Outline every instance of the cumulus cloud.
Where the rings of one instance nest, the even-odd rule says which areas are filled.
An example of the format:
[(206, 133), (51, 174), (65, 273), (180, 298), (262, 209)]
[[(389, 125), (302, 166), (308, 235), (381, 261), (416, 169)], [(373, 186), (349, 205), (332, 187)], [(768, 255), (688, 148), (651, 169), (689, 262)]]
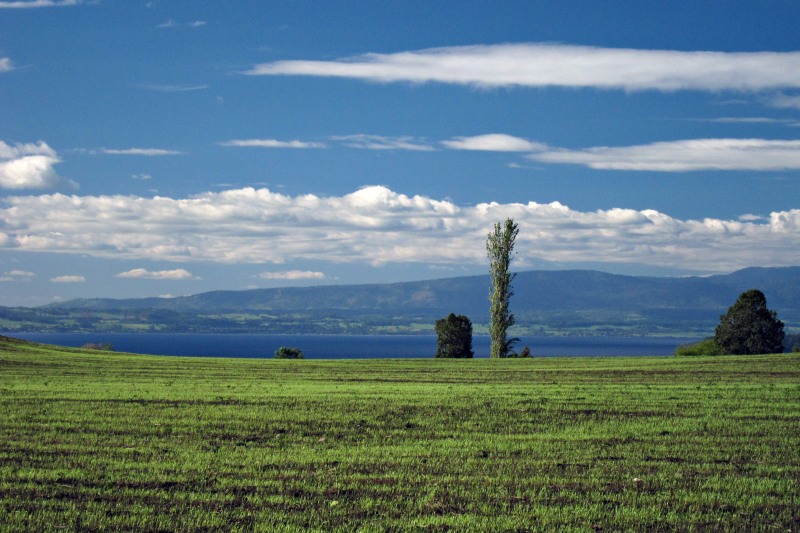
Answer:
[(549, 163), (564, 163), (582, 165), (593, 169), (680, 172), (703, 170), (748, 170), (771, 171), (800, 169), (800, 140), (730, 139), (722, 138), (685, 140), (619, 147), (595, 147), (581, 150), (553, 149), (529, 155), (529, 159)]
[(283, 141), (272, 139), (245, 139), (241, 140), (232, 140), (220, 143), (220, 145), (228, 147), (249, 147), (272, 148), (286, 148), (297, 149), (324, 148), (327, 146), (323, 143), (294, 140), (288, 141)]
[(310, 271), (290, 270), (291, 271), (271, 272), (263, 272), (259, 274), (259, 278), (263, 279), (274, 280), (321, 280), (326, 278), (325, 274), (321, 272)]
[(373, 150), (400, 150), (423, 151), (435, 151), (433, 147), (421, 140), (410, 136), (389, 137), (385, 136), (364, 134), (351, 134), (353, 135), (335, 136), (331, 137), (332, 140), (342, 142), (348, 147)]
[(180, 269), (156, 271), (149, 271), (142, 268), (132, 269), (132, 270), (120, 273), (115, 276), (119, 278), (138, 279), (171, 280), (179, 280), (196, 279), (192, 273), (184, 269)]
[(227, 263), (282, 264), (294, 259), (341, 263), (385, 264), (422, 263), (441, 266), (485, 263), (485, 238), (493, 223), (511, 216), (521, 227), (517, 248), (520, 267), (535, 261), (633, 263), (697, 270), (726, 271), (755, 264), (773, 266), (800, 264), (800, 209), (770, 213), (767, 220), (678, 219), (654, 210), (614, 209), (582, 212), (559, 203), (484, 203), (461, 207), (449, 201), (401, 194), (381, 186), (368, 186), (345, 196), (285, 195), (265, 189), (242, 188), (177, 199), (163, 197), (48, 195), (7, 197), (0, 206), (0, 225), (5, 235), (0, 248), (31, 252), (79, 253), (99, 257), (183, 262), (208, 261)]
[(86, 278), (84, 276), (76, 275), (64, 275), (56, 277), (50, 279), (51, 282), (60, 283), (81, 283), (86, 282)]
[(675, 91), (680, 90), (719, 91), (727, 90), (748, 91), (800, 87), (800, 52), (721, 52), (624, 49), (540, 43), (507, 44), (448, 47), (385, 54), (373, 53), (332, 61), (286, 60), (256, 65), (245, 73), (251, 75), (295, 75), (352, 78), (378, 82), (447, 83), (491, 88), (517, 86), (536, 87), (558, 86), (565, 87), (589, 87), (607, 89)]
[(183, 152), (172, 150), (153, 148), (139, 148), (117, 149), (113, 149), (101, 148), (103, 149), (94, 150), (93, 153), (109, 155), (124, 155), (147, 156), (160, 156), (179, 155), (183, 155)]
[(10, 145), (0, 140), (0, 188), (13, 189), (31, 189), (52, 188), (66, 183), (56, 173), (53, 167), (61, 161), (55, 151), (44, 142)]
[(450, 149), (463, 150), (489, 151), (504, 152), (531, 152), (542, 151), (548, 149), (546, 145), (521, 138), (505, 134), (494, 133), (468, 137), (458, 137), (441, 143)]
[(0, 9), (12, 9), (17, 8), (21, 9), (28, 8), (57, 7), (74, 6), (80, 4), (82, 0), (63, 0), (59, 1), (55, 0), (18, 0), (14, 1), (0, 1)]

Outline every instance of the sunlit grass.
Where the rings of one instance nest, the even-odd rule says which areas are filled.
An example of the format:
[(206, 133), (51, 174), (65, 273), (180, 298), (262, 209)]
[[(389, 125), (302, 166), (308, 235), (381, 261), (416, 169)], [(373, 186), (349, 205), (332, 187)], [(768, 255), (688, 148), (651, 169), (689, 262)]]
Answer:
[(0, 529), (9, 531), (104, 530), (253, 530), (260, 531), (447, 530), (658, 529), (797, 530), (800, 526), (800, 356), (692, 358), (554, 358), (523, 360), (389, 360), (291, 361), (154, 357), (67, 350), (0, 342)]

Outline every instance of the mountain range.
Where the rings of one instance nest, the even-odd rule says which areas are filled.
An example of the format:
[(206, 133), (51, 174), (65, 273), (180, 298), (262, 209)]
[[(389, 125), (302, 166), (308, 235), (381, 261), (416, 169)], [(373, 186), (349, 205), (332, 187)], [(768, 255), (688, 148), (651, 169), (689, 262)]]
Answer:
[[(217, 331), (340, 333), (431, 333), (435, 320), (452, 312), (470, 317), (479, 333), (488, 320), (488, 295), (490, 284), (488, 275), (385, 284), (339, 285), (210, 292), (174, 298), (108, 299), (75, 299), (38, 308), (0, 308), (0, 329), (15, 330), (24, 322), (33, 330), (88, 330)], [(517, 329), (526, 334), (644, 335), (677, 335), (698, 336), (711, 334), (720, 317), (743, 291), (755, 288), (765, 293), (769, 305), (791, 330), (800, 328), (800, 267), (749, 268), (728, 274), (703, 277), (660, 277), (628, 276), (585, 270), (518, 272), (514, 280), (511, 307), (517, 319)]]

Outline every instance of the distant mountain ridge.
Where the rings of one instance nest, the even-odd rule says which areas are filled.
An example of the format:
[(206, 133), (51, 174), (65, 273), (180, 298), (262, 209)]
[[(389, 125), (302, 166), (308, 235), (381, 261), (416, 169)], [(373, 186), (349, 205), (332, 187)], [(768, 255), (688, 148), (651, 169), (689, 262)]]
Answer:
[[(535, 329), (537, 324), (553, 328), (624, 326), (675, 331), (694, 324), (705, 332), (713, 326), (741, 292), (754, 288), (762, 290), (767, 297), (768, 304), (788, 326), (800, 326), (800, 267), (762, 268), (752, 267), (729, 274), (704, 277), (655, 277), (619, 275), (590, 270), (534, 271), (518, 272), (514, 282), (514, 294), (511, 304), (519, 325)], [(476, 324), (488, 321), (489, 276), (485, 275), (385, 284), (320, 286), (208, 292), (185, 297), (128, 299), (81, 299), (51, 304), (42, 308), (53, 312), (76, 311), (162, 311), (185, 315), (245, 313), (298, 313), (319, 319), (326, 317), (373, 316), (376, 324), (384, 317), (394, 320), (431, 320), (451, 312), (468, 315)]]

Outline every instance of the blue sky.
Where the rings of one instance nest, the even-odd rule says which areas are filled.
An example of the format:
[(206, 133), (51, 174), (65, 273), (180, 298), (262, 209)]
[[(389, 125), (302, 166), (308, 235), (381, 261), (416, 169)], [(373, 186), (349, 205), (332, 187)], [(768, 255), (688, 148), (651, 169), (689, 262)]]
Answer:
[(630, 274), (678, 275), (728, 272), (747, 266), (800, 265), (800, 2), (744, 2), (330, 1), (221, 1), (0, 0), (0, 305), (36, 305), (82, 296), (134, 297), (182, 295), (212, 290), (336, 283), (386, 282), (486, 273), (485, 237), (494, 222), (512, 216), (520, 226), (515, 269), (591, 268)]

